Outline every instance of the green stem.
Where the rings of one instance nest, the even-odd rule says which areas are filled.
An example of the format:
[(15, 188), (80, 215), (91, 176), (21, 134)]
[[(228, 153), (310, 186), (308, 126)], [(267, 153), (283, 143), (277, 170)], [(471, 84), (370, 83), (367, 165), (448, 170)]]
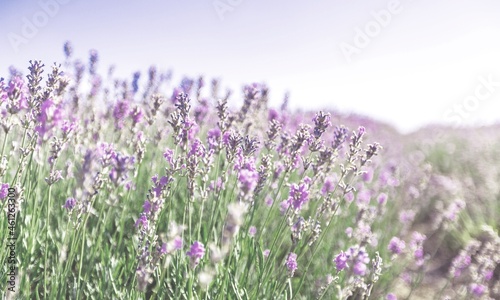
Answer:
[(48, 295), (47, 284), (47, 269), (49, 268), (48, 259), (48, 250), (50, 243), (49, 243), (50, 221), (51, 199), (51, 195), (52, 185), (49, 186), (48, 195), (47, 209), (46, 218), (46, 228), (45, 245), (44, 266), (44, 295)]
[(82, 288), (81, 285), (81, 277), (83, 262), (84, 259), (83, 258), (85, 246), (85, 238), (86, 228), (85, 223), (84, 225), (81, 242), (80, 262), (80, 263), (78, 275), (77, 292), (77, 296), (76, 299), (80, 299), (80, 292)]
[[(62, 289), (61, 287), (60, 289), (60, 283), (65, 282), (67, 281), (65, 280), (61, 280), (61, 278), (63, 274), (61, 274), (61, 270), (63, 262), (63, 260), (59, 260), (57, 268), (56, 277), (56, 279), (57, 289), (51, 289), (53, 290), (57, 290), (57, 298), (60, 298), (60, 293)], [(69, 228), (70, 220), (69, 218), (66, 226), (66, 230), (64, 231), (65, 235), (64, 240), (62, 246), (63, 249), (68, 242), (68, 240), (70, 235), (69, 232)], [(67, 251), (68, 251), (67, 247), (66, 250)], [(52, 298), (52, 293), (51, 296)]]

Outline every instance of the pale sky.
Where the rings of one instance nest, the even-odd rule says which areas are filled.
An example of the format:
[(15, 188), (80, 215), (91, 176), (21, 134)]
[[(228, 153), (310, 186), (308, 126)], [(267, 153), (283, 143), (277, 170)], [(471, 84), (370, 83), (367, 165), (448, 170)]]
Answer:
[[(235, 100), (241, 98), (240, 88), (245, 83), (266, 82), (271, 90), (271, 104), (279, 105), (286, 90), (291, 92), (290, 104), (293, 108), (314, 109), (331, 107), (341, 111), (364, 114), (391, 124), (403, 132), (408, 132), (430, 123), (469, 125), (500, 121), (500, 1), (494, 0), (388, 0), (353, 1), (349, 0), (317, 0), (313, 1), (277, 0), (142, 1), (50, 0), (28, 1), (0, 0), (0, 76), (7, 77), (10, 64), (25, 70), (30, 59), (42, 59), (47, 66), (56, 61), (63, 62), (62, 46), (66, 40), (71, 41), (75, 49), (75, 57), (87, 62), (89, 49), (97, 49), (100, 56), (100, 70), (104, 72), (109, 64), (115, 64), (118, 75), (131, 79), (135, 70), (145, 71), (152, 63), (162, 70), (172, 69), (176, 77), (205, 75), (206, 79), (214, 77), (221, 78), (224, 87), (232, 88)], [(27, 30), (31, 23), (35, 32)]]

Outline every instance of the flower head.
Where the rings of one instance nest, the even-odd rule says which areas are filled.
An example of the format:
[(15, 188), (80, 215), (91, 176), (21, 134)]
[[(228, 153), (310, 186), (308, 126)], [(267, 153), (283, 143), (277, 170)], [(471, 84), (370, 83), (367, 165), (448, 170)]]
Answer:
[(76, 205), (76, 200), (73, 198), (68, 198), (65, 203), (63, 207), (69, 211), (71, 211)]
[(141, 227), (141, 229), (148, 229), (149, 222), (146, 215), (145, 214), (141, 214), (141, 215), (137, 220), (135, 224), (136, 227)]
[(204, 245), (200, 242), (196, 241), (191, 245), (190, 249), (186, 254), (191, 258), (191, 262), (194, 266), (198, 265), (198, 264), (200, 260), (204, 255), (205, 254), (205, 250)]
[(336, 265), (337, 271), (340, 271), (346, 268), (348, 268), (348, 264), (347, 263), (349, 258), (346, 253), (345, 254), (342, 250), (341, 253), (337, 255), (334, 261)]
[(473, 295), (477, 297), (480, 297), (484, 294), (486, 290), (486, 286), (481, 284), (473, 283), (470, 286), (470, 290)]
[(8, 194), (9, 184), (7, 183), (4, 183), (0, 184), (0, 200), (2, 200), (6, 198)]
[(290, 253), (289, 254), (286, 262), (286, 266), (291, 275), (292, 277), (294, 273), (298, 266), (297, 261), (297, 254), (296, 254), (292, 252)]
[(388, 250), (389, 250), (394, 254), (400, 254), (405, 248), (405, 242), (397, 237), (393, 237), (390, 241), (388, 246)]
[(255, 226), (251, 226), (249, 229), (249, 233), (248, 231), (250, 237), (254, 237), (255, 236), (257, 232), (257, 228)]
[(388, 196), (388, 195), (384, 193), (380, 193), (377, 198), (378, 203), (381, 205), (385, 204), (387, 200)]

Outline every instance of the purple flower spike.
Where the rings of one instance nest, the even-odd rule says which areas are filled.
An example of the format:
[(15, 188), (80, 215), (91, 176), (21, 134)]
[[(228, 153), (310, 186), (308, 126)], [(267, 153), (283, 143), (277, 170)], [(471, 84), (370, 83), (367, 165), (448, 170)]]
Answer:
[(8, 194), (9, 184), (7, 183), (4, 183), (0, 184), (0, 200), (2, 200), (6, 198)]
[(190, 250), (186, 253), (191, 259), (191, 261), (194, 266), (198, 265), (198, 264), (200, 260), (204, 255), (205, 254), (205, 250), (204, 246), (201, 242), (195, 241), (190, 248)]
[(148, 229), (148, 227), (149, 223), (147, 218), (145, 214), (142, 214), (138, 219), (135, 224), (136, 227), (141, 227), (141, 229)]
[(349, 258), (342, 250), (341, 252), (334, 260), (337, 270), (340, 271), (346, 268), (348, 268), (348, 266), (347, 262)]
[(76, 200), (73, 198), (68, 198), (65, 203), (63, 207), (69, 211), (71, 211), (76, 205)]
[(173, 158), (174, 154), (173, 150), (172, 150), (168, 148), (167, 148), (164, 153), (163, 155), (164, 157), (170, 165), (173, 165)]
[(245, 194), (246, 195), (253, 191), (256, 187), (258, 182), (259, 177), (258, 172), (252, 170), (246, 169), (241, 169), (238, 176), (239, 185), (244, 195)]
[(143, 209), (144, 213), (148, 214), (149, 213), (151, 212), (151, 202), (147, 200), (146, 200), (143, 205)]
[(130, 114), (129, 106), (128, 102), (126, 100), (122, 100), (117, 102), (113, 110), (113, 116), (115, 120), (115, 129), (117, 130), (121, 130), (124, 126), (124, 121), (126, 116)]
[(292, 184), (290, 188), (289, 199), (287, 200), (290, 206), (291, 204), (295, 210), (300, 210), (303, 206), (309, 199), (309, 193), (308, 191), (309, 187), (308, 180), (304, 179), (304, 182), (298, 185), (296, 184)]
[(353, 268), (354, 274), (361, 276), (364, 276), (366, 273), (367, 267), (363, 262), (359, 261), (357, 262), (356, 262)]
[(201, 141), (198, 139), (196, 139), (193, 143), (191, 149), (188, 154), (188, 157), (195, 156), (201, 158), (205, 155), (205, 148)]
[(388, 246), (388, 250), (389, 250), (394, 254), (400, 254), (405, 248), (405, 242), (396, 237), (393, 237), (390, 241)]
[(292, 277), (294, 273), (298, 266), (296, 259), (297, 259), (297, 254), (296, 254), (292, 252), (292, 253), (289, 254), (286, 262), (286, 266)]
[(160, 255), (162, 255), (166, 254), (168, 249), (167, 248), (167, 243), (163, 243), (159, 250)]

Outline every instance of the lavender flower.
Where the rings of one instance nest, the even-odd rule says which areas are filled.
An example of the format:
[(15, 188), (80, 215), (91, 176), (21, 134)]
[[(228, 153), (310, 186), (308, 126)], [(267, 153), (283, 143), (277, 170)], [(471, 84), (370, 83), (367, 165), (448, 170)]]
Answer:
[(76, 199), (72, 198), (68, 198), (65, 203), (63, 207), (69, 211), (74, 210), (72, 209), (76, 206), (77, 202)]
[(99, 92), (102, 85), (102, 80), (101, 76), (100, 76), (96, 74), (95, 76), (94, 74), (91, 80), (91, 89), (89, 95), (91, 97), (96, 97)]
[(61, 131), (62, 131), (64, 136), (67, 137), (72, 133), (76, 131), (78, 127), (77, 123), (66, 120), (64, 120), (61, 125)]
[(263, 256), (265, 257), (269, 257), (270, 253), (270, 249), (265, 249), (263, 252)]
[(202, 124), (207, 116), (209, 111), (208, 102), (208, 100), (207, 99), (203, 99), (199, 101), (199, 105), (195, 107), (194, 112), (195, 122), (198, 124)]
[(122, 129), (124, 125), (125, 117), (130, 113), (129, 108), (129, 103), (125, 100), (119, 100), (114, 107), (113, 111), (113, 115), (115, 122), (115, 128), (116, 130), (120, 130)]
[(349, 267), (348, 262), (353, 263), (353, 270), (352, 268), (354, 274), (360, 276), (365, 276), (367, 269), (366, 263), (367, 265), (370, 261), (368, 254), (363, 247), (356, 246), (352, 247), (346, 252), (341, 251), (341, 253), (337, 255), (333, 262), (335, 262), (337, 271), (341, 271), (342, 270)]
[(9, 184), (7, 183), (4, 183), (0, 184), (0, 200), (1, 200), (5, 199), (8, 195)]
[(386, 295), (386, 300), (397, 300), (397, 298), (395, 294), (391, 293), (390, 293)]
[(64, 53), (66, 57), (66, 59), (69, 59), (71, 56), (73, 52), (73, 48), (71, 43), (68, 41), (66, 41), (64, 45)]
[(243, 194), (243, 195), (247, 195), (252, 192), (256, 187), (259, 179), (258, 172), (254, 170), (248, 169), (242, 169), (241, 171), (240, 169), (238, 176), (238, 180), (239, 186)]
[(336, 185), (336, 181), (338, 181), (334, 178), (329, 176), (325, 180), (322, 188), (321, 191), (323, 195), (327, 195), (329, 193), (333, 191)]
[(151, 178), (154, 185), (152, 189), (154, 197), (160, 197), (164, 189), (168, 183), (172, 181), (172, 179), (166, 176), (162, 176), (159, 180), (158, 178), (158, 175), (155, 175)]
[(132, 89), (133, 93), (135, 94), (139, 90), (138, 81), (140, 78), (141, 73), (137, 71), (133, 74)]
[(410, 246), (414, 253), (414, 256), (416, 263), (417, 266), (422, 266), (425, 260), (423, 248), (423, 244), (426, 239), (426, 236), (418, 232), (413, 232), (412, 236), (412, 240), (410, 242)]
[(415, 211), (411, 210), (407, 210), (400, 212), (399, 217), (400, 222), (404, 224), (411, 224), (413, 221), (415, 217)]
[(109, 165), (112, 161), (112, 160), (116, 158), (117, 154), (114, 148), (113, 144), (103, 143), (101, 143), (97, 149), (97, 154), (100, 159), (102, 166), (105, 167)]
[(296, 210), (301, 210), (303, 206), (309, 199), (309, 195), (308, 188), (309, 190), (309, 185), (308, 183), (310, 179), (307, 177), (299, 184), (292, 184), (290, 188), (289, 197), (287, 201), (289, 205), (293, 205), (291, 206)]
[(141, 121), (143, 120), (143, 112), (141, 108), (137, 106), (136, 106), (129, 112), (129, 116), (132, 120), (132, 127), (138, 126), (136, 125), (142, 122)]
[(45, 178), (46, 183), (50, 186), (54, 184), (62, 179), (63, 179), (62, 172), (61, 170), (55, 170), (51, 172), (48, 177)]
[(331, 117), (330, 113), (324, 113), (323, 111), (319, 111), (315, 116), (313, 120), (315, 124), (315, 127), (313, 132), (316, 139), (319, 139), (321, 136), (331, 124)]
[(368, 254), (365, 250), (360, 249), (357, 254), (354, 258), (354, 264), (353, 268), (354, 274), (361, 276), (365, 276), (367, 268), (366, 264), (370, 261)]
[(146, 230), (149, 228), (149, 222), (147, 217), (146, 214), (143, 213), (137, 220), (135, 224), (136, 227), (140, 227), (141, 229)]
[(257, 228), (254, 226), (250, 226), (249, 231), (249, 233), (248, 231), (250, 237), (254, 237), (255, 236), (257, 232)]
[(368, 182), (368, 183), (372, 181), (374, 174), (374, 170), (372, 168), (368, 168), (363, 174), (362, 177), (363, 181)]
[(390, 241), (388, 246), (388, 250), (392, 252), (390, 253), (396, 254), (400, 254), (404, 250), (406, 246), (404, 241), (399, 239), (398, 237), (393, 237)]
[(176, 250), (181, 250), (183, 247), (183, 241), (181, 237), (180, 236), (176, 236), (173, 241), (173, 249)]
[(212, 128), (214, 129), (210, 129), (207, 133), (207, 141), (209, 149), (212, 150), (212, 149), (217, 150), (220, 146), (221, 136), (221, 132), (219, 128)]
[(190, 94), (191, 89), (193, 86), (194, 82), (195, 81), (189, 78), (185, 77), (184, 77), (181, 82), (180, 86), (182, 90), (185, 94)]
[(386, 203), (388, 196), (386, 193), (380, 193), (377, 198), (377, 202), (381, 205), (384, 205)]
[(206, 152), (205, 147), (199, 139), (195, 139), (191, 146), (191, 148), (189, 152), (188, 153), (188, 157), (194, 156), (199, 158), (203, 158)]
[(169, 149), (168, 147), (166, 150), (165, 148), (165, 151), (163, 155), (164, 157), (171, 166), (175, 165), (173, 160), (174, 154), (173, 150)]
[(98, 60), (98, 52), (94, 49), (93, 49), (89, 51), (89, 71), (91, 75), (95, 75), (96, 71), (96, 68)]
[(109, 176), (112, 182), (116, 185), (123, 183), (128, 177), (127, 172), (133, 168), (134, 161), (134, 157), (130, 156), (122, 155), (121, 153), (117, 153), (117, 154), (112, 161), (112, 168), (110, 172)]
[(296, 254), (292, 252), (290, 253), (289, 254), (287, 258), (286, 265), (290, 275), (292, 278), (298, 266), (297, 261), (297, 254)]
[(76, 60), (74, 63), (75, 73), (75, 80), (78, 85), (80, 83), (83, 76), (83, 74), (85, 70), (85, 66), (80, 60)]
[(337, 271), (341, 271), (348, 267), (348, 262), (349, 258), (347, 254), (342, 251), (341, 252), (341, 253), (337, 255), (333, 262), (335, 262)]
[(39, 133), (40, 139), (39, 144), (43, 140), (46, 134), (51, 132), (52, 128), (58, 125), (61, 120), (61, 111), (59, 107), (55, 105), (51, 99), (48, 99), (41, 103), (40, 112), (38, 116), (37, 120), (39, 124), (34, 129)]
[(481, 297), (485, 292), (487, 288), (485, 285), (474, 283), (473, 282), (470, 286), (470, 292), (476, 297)]
[(464, 270), (470, 266), (472, 259), (471, 261), (471, 256), (464, 252), (459, 255), (453, 259), (452, 264), (453, 276), (456, 278), (460, 276)]
[(343, 144), (347, 139), (349, 130), (346, 127), (342, 126), (337, 126), (335, 130), (334, 131), (334, 139), (332, 143), (332, 148), (335, 150), (340, 149)]
[(0, 106), (3, 102), (7, 101), (8, 97), (6, 90), (4, 79), (5, 78), (0, 78)]
[(278, 120), (279, 118), (279, 114), (276, 110), (271, 108), (270, 110), (269, 108), (268, 115), (268, 119), (269, 121)]
[(205, 250), (204, 245), (200, 242), (196, 241), (191, 245), (190, 249), (186, 254), (190, 257), (192, 265), (194, 266), (198, 265), (201, 258), (203, 258), (204, 254), (205, 254)]
[(146, 200), (143, 205), (143, 211), (145, 214), (149, 214), (151, 211), (151, 202), (148, 200)]
[(354, 193), (351, 191), (346, 194), (345, 195), (345, 200), (350, 203), (351, 202), (354, 200)]
[(160, 255), (163, 255), (167, 254), (168, 250), (168, 244), (166, 243), (162, 243), (162, 244), (159, 250)]

